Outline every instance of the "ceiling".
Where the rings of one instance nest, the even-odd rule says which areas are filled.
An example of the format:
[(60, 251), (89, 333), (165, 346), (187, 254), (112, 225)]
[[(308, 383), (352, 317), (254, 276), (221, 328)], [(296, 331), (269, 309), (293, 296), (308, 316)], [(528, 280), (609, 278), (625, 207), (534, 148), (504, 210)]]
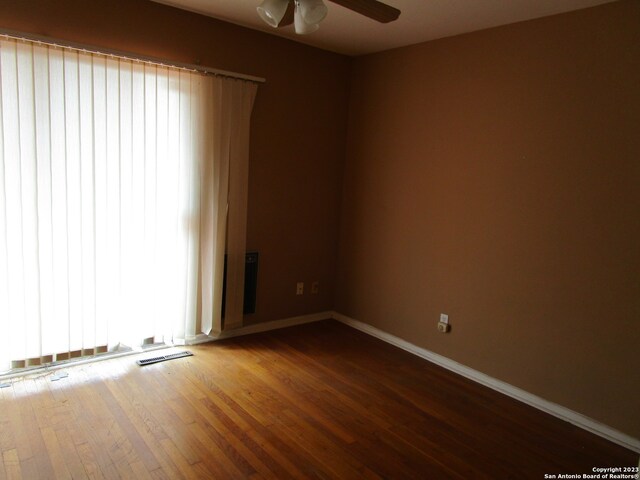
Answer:
[(381, 51), (440, 38), (589, 7), (609, 2), (613, 0), (383, 0), (383, 2), (401, 10), (400, 18), (392, 23), (381, 24), (326, 0), (329, 12), (326, 19), (320, 24), (320, 29), (309, 35), (295, 35), (292, 25), (279, 29), (275, 29), (263, 23), (256, 13), (256, 8), (263, 0), (152, 0), (157, 2), (206, 15), (250, 28), (274, 34), (313, 46), (343, 54), (354, 56)]

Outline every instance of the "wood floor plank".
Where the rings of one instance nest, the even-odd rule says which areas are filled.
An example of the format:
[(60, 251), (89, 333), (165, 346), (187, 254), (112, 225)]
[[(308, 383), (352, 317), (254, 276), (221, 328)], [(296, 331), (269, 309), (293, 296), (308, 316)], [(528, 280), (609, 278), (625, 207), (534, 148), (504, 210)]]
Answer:
[[(0, 454), (5, 451), (11, 450), (15, 445), (16, 442), (13, 431), (11, 412), (12, 412), (12, 408), (0, 408)], [(0, 403), (6, 405), (10, 401), (9, 394), (10, 387), (0, 389)], [(3, 471), (0, 471), (0, 475), (2, 475)]]
[(143, 480), (151, 480), (152, 477), (144, 463), (139, 460), (131, 463), (131, 469), (133, 472), (136, 479)]
[[(306, 384), (303, 379), (294, 374), (283, 373), (284, 371), (273, 367), (273, 365), (265, 365), (260, 362), (250, 362), (245, 359), (241, 352), (240, 354), (236, 355), (238, 362), (253, 374), (255, 378), (250, 381), (255, 382), (259, 379), (269, 385), (279, 397), (284, 398), (291, 407), (300, 411), (300, 413), (312, 418), (325, 417), (325, 421), (317, 428), (324, 428), (331, 434), (345, 443), (351, 443), (355, 442), (355, 438), (336, 421), (329, 419), (318, 405), (312, 403), (305, 400), (304, 394), (314, 390), (311, 386)], [(272, 372), (281, 372), (280, 374)]]
[(153, 471), (161, 466), (145, 440), (139, 433), (132, 420), (136, 418), (131, 411), (130, 406), (120, 394), (116, 382), (108, 381), (104, 385), (100, 384), (95, 387), (98, 392), (109, 409), (112, 415), (117, 421), (119, 427), (130, 446), (131, 451), (135, 453), (135, 457), (140, 458), (148, 471)]
[(222, 476), (226, 478), (238, 478), (236, 479), (247, 478), (256, 472), (247, 461), (238, 456), (232, 459), (227, 456), (227, 452), (223, 451), (208, 435), (199, 423), (191, 423), (188, 427), (198, 445), (198, 450), (208, 461), (209, 468), (219, 470)]
[[(336, 401), (349, 406), (352, 410), (360, 411), (360, 415), (364, 416), (368, 422), (380, 428), (387, 428), (394, 423), (394, 419), (385, 412), (373, 412), (367, 393), (356, 388), (352, 388), (340, 378), (332, 374), (331, 370), (323, 366), (322, 361), (309, 362), (308, 358), (302, 356), (298, 357), (299, 352), (291, 348), (284, 342), (277, 341), (265, 344), (265, 351), (272, 350), (278, 352), (277, 363), (279, 367), (295, 373), (303, 378), (305, 382), (312, 386), (314, 390), (330, 392)], [(368, 407), (363, 410), (363, 406)]]
[(55, 478), (62, 479), (71, 479), (72, 477), (71, 473), (69, 470), (68, 466), (75, 463), (73, 458), (67, 458), (62, 450), (54, 430), (50, 427), (46, 427), (41, 429), (43, 437), (45, 441), (46, 447), (49, 453), (49, 457), (53, 466)]
[(210, 385), (210, 388), (215, 388), (215, 395), (202, 401), (213, 413), (222, 412), (229, 415), (229, 419), (242, 425), (243, 429), (237, 431), (242, 441), (252, 448), (255, 453), (264, 461), (268, 463), (270, 469), (279, 472), (277, 478), (326, 478), (326, 475), (318, 475), (318, 469), (314, 468), (313, 464), (306, 461), (300, 461), (303, 457), (302, 452), (290, 444), (285, 437), (281, 435), (273, 425), (266, 426), (250, 415), (236, 402), (231, 399), (226, 393)]
[(188, 462), (174, 443), (169, 437), (160, 441), (161, 444), (164, 451), (177, 467), (177, 471), (181, 473), (181, 478), (194, 479), (200, 478), (197, 472), (193, 467), (193, 465)]
[(48, 453), (42, 433), (39, 428), (36, 413), (38, 405), (33, 402), (41, 394), (47, 395), (46, 388), (44, 393), (37, 389), (37, 383), (33, 378), (12, 382), (13, 389), (6, 389), (12, 391), (12, 396), (8, 406), (9, 414), (12, 419), (11, 426), (15, 439), (15, 444), (20, 460), (21, 475), (25, 478), (31, 478), (39, 475), (52, 476), (53, 472), (52, 462)]
[[(79, 443), (78, 451), (86, 471), (90, 468), (93, 475), (109, 478), (119, 478), (118, 468), (114, 462), (114, 450), (118, 450), (118, 444), (114, 436), (117, 432), (116, 422), (104, 402), (102, 397), (96, 390), (93, 385), (74, 388), (71, 403), (74, 410), (75, 421), (69, 425), (69, 429), (74, 431), (74, 436)], [(77, 376), (82, 374), (71, 371), (70, 375)]]
[(17, 449), (12, 449), (4, 452), (2, 456), (2, 461), (3, 467), (0, 474), (2, 478), (11, 479), (18, 479), (22, 478), (19, 459)]
[[(166, 439), (168, 437), (163, 429), (162, 436), (158, 438), (158, 433), (159, 423), (155, 419), (151, 420), (151, 415), (143, 405), (138, 405), (136, 409), (130, 411), (135, 419), (135, 414), (142, 415), (139, 421), (135, 422), (139, 432), (145, 440), (155, 452), (162, 448), (161, 444), (158, 442), (157, 438)], [(164, 460), (161, 455), (159, 458), (156, 452), (157, 460), (163, 463), (162, 469), (151, 469), (153, 475), (161, 479), (161, 472), (167, 473), (171, 476), (175, 474), (175, 469)], [(169, 400), (169, 406), (176, 403), (176, 400)], [(128, 399), (134, 403), (136, 402), (136, 397)], [(151, 406), (148, 407), (156, 411), (157, 407)], [(196, 435), (196, 439), (200, 440), (203, 438)], [(210, 448), (207, 444), (201, 448)], [(188, 425), (193, 425), (193, 422), (189, 422)]]
[[(246, 431), (237, 429), (236, 425), (220, 411), (213, 412), (213, 408), (207, 407), (206, 397), (199, 398), (197, 395), (193, 397), (189, 397), (189, 401), (200, 416), (199, 426), (205, 431), (211, 443), (215, 443), (220, 450), (245, 476), (253, 476), (256, 471), (260, 472), (268, 478), (272, 477), (276, 473), (271, 470), (261, 461), (253, 450), (248, 447), (252, 446), (241, 440)], [(226, 423), (222, 417), (226, 418)], [(274, 459), (270, 459), (270, 464)]]
[[(293, 464), (300, 461), (300, 457), (291, 455), (287, 456), (288, 446), (261, 424), (247, 412), (238, 406), (238, 404), (221, 389), (221, 379), (225, 377), (216, 372), (214, 378), (206, 373), (205, 364), (199, 368), (186, 369), (183, 373), (193, 382), (198, 383), (210, 393), (200, 402), (214, 417), (223, 423), (216, 422), (216, 429), (232, 440), (235, 448), (238, 452), (244, 452), (245, 457), (254, 467), (260, 471), (266, 466), (272, 474), (264, 473), (270, 478), (295, 478), (299, 476), (300, 467)], [(221, 351), (216, 347), (216, 353)], [(247, 455), (247, 449), (251, 452)]]
[(55, 430), (56, 437), (62, 453), (66, 465), (73, 479), (84, 479), (88, 478), (83, 464), (72, 438), (67, 429), (63, 428)]
[(85, 471), (89, 479), (101, 480), (105, 478), (96, 459), (90, 444), (87, 442), (77, 446), (77, 451)]
[(11, 380), (11, 387), (0, 390), (0, 478), (46, 479), (63, 478), (115, 479), (304, 479), (540, 479), (547, 473), (588, 473), (593, 466), (637, 466), (637, 454), (339, 323), (327, 321), (190, 347), (193, 356), (142, 367), (135, 364), (135, 355), (65, 368), (69, 376), (52, 383), (52, 371)]

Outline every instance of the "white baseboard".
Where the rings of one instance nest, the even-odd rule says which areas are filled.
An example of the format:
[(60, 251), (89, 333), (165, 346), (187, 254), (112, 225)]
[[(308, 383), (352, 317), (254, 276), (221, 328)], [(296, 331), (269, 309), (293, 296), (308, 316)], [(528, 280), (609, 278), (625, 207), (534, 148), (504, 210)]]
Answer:
[(500, 380), (494, 378), (440, 355), (415, 345), (372, 326), (336, 312), (332, 312), (332, 318), (361, 331), (420, 357), (481, 384), (568, 422), (640, 454), (640, 440), (630, 436), (593, 419), (562, 406), (544, 399)]
[[(187, 339), (181, 344), (184, 345), (195, 345), (212, 341), (213, 341), (217, 338), (214, 336), (208, 335), (203, 333), (199, 333), (201, 334), (198, 334), (194, 337)], [(175, 345), (180, 345), (177, 343), (175, 343)]]
[(221, 332), (219, 335), (208, 335), (202, 334), (198, 335), (196, 339), (189, 341), (191, 345), (251, 334), (257, 333), (304, 324), (324, 320), (332, 319), (333, 311), (326, 311), (313, 314), (310, 314), (283, 319), (260, 323)]

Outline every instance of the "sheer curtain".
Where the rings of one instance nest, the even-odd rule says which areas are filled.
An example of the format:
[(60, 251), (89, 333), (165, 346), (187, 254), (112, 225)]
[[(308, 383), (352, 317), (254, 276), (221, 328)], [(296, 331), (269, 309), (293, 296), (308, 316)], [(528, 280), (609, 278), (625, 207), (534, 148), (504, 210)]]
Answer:
[(0, 372), (21, 361), (36, 363), (65, 358), (65, 353), (90, 354), (99, 349), (112, 349), (122, 344), (136, 346), (146, 341), (183, 343), (196, 339), (198, 335), (220, 330), (221, 283), (227, 225), (246, 223), (246, 211), (237, 211), (227, 199), (247, 181), (229, 174), (247, 163), (249, 121), (257, 86), (252, 83), (203, 75), (179, 69), (13, 39), (1, 39), (0, 48)]

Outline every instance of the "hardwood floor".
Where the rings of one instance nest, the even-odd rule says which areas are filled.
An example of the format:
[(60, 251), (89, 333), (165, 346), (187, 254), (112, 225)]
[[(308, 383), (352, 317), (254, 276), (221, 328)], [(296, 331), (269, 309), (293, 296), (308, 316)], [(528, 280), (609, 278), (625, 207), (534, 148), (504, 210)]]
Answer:
[(421, 479), (542, 479), (547, 474), (591, 473), (592, 466), (637, 466), (638, 455), (332, 320), (191, 347), (194, 356), (143, 367), (135, 365), (135, 355), (67, 368), (68, 377), (52, 382), (55, 371), (12, 381), (12, 387), (0, 389), (0, 478), (50, 479), (55, 478), (212, 478)]

